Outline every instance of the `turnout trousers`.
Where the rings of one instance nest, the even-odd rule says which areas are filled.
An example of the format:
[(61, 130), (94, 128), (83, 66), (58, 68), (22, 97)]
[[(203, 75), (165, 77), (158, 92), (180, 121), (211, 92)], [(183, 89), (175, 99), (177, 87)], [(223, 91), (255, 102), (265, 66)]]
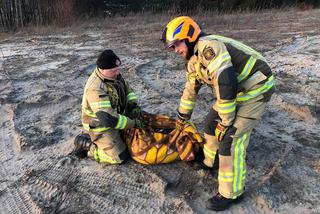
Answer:
[(88, 152), (88, 157), (95, 159), (96, 161), (100, 163), (113, 164), (119, 164), (126, 160), (128, 157), (126, 144), (123, 141), (120, 136), (119, 131), (115, 130), (109, 130), (105, 132), (98, 134), (93, 133), (89, 133), (90, 136), (93, 143), (92, 143)]
[(217, 112), (215, 110), (211, 109), (206, 118), (205, 125), (205, 131), (204, 135), (206, 142), (203, 148), (205, 156), (204, 163), (209, 167), (213, 167), (214, 160), (216, 155), (219, 155), (218, 187), (218, 190), (221, 195), (227, 198), (234, 199), (241, 195), (244, 191), (245, 180), (247, 171), (245, 158), (246, 156), (246, 151), (250, 138), (251, 133), (253, 129), (257, 124), (261, 118), (266, 108), (266, 102), (252, 102), (248, 101), (241, 103), (237, 103), (237, 111), (235, 120), (232, 126), (227, 131), (223, 140), (219, 143), (214, 134), (215, 128), (220, 119)]

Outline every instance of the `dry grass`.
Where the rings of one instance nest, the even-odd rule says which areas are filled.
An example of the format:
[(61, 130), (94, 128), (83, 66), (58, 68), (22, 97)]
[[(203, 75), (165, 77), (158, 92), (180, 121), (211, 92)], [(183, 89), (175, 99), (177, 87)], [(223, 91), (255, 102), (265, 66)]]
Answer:
[[(169, 11), (165, 13), (154, 14), (146, 12), (147, 13), (128, 14), (125, 16), (119, 16), (103, 18), (98, 18), (87, 20), (79, 20), (66, 27), (59, 27), (55, 25), (34, 27), (32, 26), (26, 27), (14, 33), (20, 35), (27, 35), (34, 34), (38, 35), (55, 34), (63, 34), (67, 32), (71, 32), (79, 35), (85, 29), (89, 29), (93, 32), (98, 31), (104, 31), (127, 34), (129, 37), (133, 35), (139, 36), (140, 35), (145, 36), (146, 41), (150, 41), (159, 38), (164, 27), (171, 19), (179, 15), (190, 15), (196, 20), (204, 31), (209, 33), (220, 34), (245, 41), (250, 44), (253, 43), (258, 44), (263, 42), (264, 46), (258, 47), (262, 50), (267, 50), (271, 48), (264, 45), (268, 44), (271, 45), (279, 39), (283, 39), (290, 38), (296, 35), (304, 36), (305, 35), (314, 35), (320, 33), (320, 9), (302, 10), (298, 7), (268, 10), (256, 12), (234, 12), (227, 14), (218, 14), (217, 12), (204, 10), (195, 12), (197, 14), (178, 14), (173, 11)], [(13, 33), (0, 33), (1, 41)]]

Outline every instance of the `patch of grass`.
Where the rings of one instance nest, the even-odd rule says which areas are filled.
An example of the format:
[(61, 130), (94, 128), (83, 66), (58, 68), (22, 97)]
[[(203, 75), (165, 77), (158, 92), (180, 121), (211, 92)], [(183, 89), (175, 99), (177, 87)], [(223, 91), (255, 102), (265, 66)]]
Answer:
[[(134, 13), (127, 14), (126, 16), (118, 16), (102, 18), (94, 18), (87, 20), (77, 20), (70, 25), (65, 27), (60, 27), (55, 25), (45, 26), (27, 26), (14, 33), (20, 35), (32, 35), (60, 34), (71, 33), (80, 34), (85, 30), (91, 29), (92, 33), (99, 32), (107, 32), (116, 34), (127, 34), (129, 40), (133, 36), (137, 38), (141, 37), (148, 42), (158, 40), (160, 37), (163, 29), (168, 22), (175, 17), (181, 15), (188, 15), (194, 18), (199, 24), (204, 32), (223, 35), (238, 39), (250, 45), (255, 44), (259, 45), (258, 50), (266, 51), (272, 49), (277, 43), (280, 40), (297, 36), (302, 36), (319, 34), (320, 30), (319, 9), (314, 9), (308, 10), (297, 7), (286, 7), (286, 8), (257, 11), (236, 11), (229, 13), (220, 13), (210, 10), (200, 10), (196, 11), (192, 14), (181, 14), (171, 11), (154, 14), (148, 12)], [(13, 34), (9, 32), (0, 34), (0, 39), (2, 40)]]

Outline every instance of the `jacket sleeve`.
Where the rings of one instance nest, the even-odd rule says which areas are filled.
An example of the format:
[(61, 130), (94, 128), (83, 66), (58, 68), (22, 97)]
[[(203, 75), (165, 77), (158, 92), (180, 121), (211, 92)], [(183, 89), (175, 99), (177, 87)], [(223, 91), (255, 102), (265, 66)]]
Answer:
[(186, 76), (187, 81), (186, 81), (182, 96), (180, 100), (180, 104), (178, 110), (180, 114), (186, 115), (186, 117), (190, 118), (196, 103), (197, 95), (201, 87), (201, 83), (197, 80), (197, 75), (196, 71), (198, 62), (197, 61), (197, 56), (192, 56), (187, 65), (187, 69)]
[(122, 130), (123, 129), (132, 128), (134, 125), (134, 121), (124, 115), (118, 114), (116, 110), (112, 108), (111, 103), (109, 99), (109, 97), (103, 88), (103, 87), (98, 88), (100, 89), (89, 89), (87, 92), (87, 97), (88, 103), (90, 106), (94, 114), (99, 120), (100, 125), (104, 126), (105, 127), (109, 127)]
[[(217, 111), (221, 119), (220, 123), (225, 126), (229, 126), (233, 124), (235, 118), (236, 112), (236, 107), (237, 83), (236, 73), (232, 64), (230, 55), (224, 43), (215, 40), (211, 41), (204, 45), (202, 52), (203, 60), (207, 67), (208, 73), (212, 80), (216, 96), (216, 101), (213, 106), (213, 109)], [(211, 56), (210, 53), (214, 53)], [(205, 51), (209, 51), (209, 53)]]
[(126, 80), (125, 82), (127, 94), (126, 97), (127, 95), (126, 99), (127, 97), (127, 103), (130, 104), (137, 104), (138, 102), (138, 98), (134, 91), (133, 90), (130, 86)]

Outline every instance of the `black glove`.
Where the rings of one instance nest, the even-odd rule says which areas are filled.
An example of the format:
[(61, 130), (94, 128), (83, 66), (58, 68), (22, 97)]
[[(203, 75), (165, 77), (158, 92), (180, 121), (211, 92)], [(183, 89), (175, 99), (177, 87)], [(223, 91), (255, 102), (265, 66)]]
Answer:
[(131, 110), (130, 115), (131, 118), (136, 119), (134, 118), (139, 118), (141, 114), (141, 108), (139, 106), (135, 107), (135, 108)]
[(190, 118), (190, 115), (184, 114), (183, 114), (178, 111), (178, 119), (176, 121), (176, 129), (180, 131), (182, 131), (184, 127), (184, 126)]
[(129, 113), (128, 115), (131, 119), (135, 119), (140, 117), (141, 113), (141, 108), (136, 104), (138, 103), (129, 103), (128, 106)]
[(135, 123), (134, 127), (137, 128), (141, 129), (145, 127), (145, 125), (143, 121), (135, 119), (134, 121)]

